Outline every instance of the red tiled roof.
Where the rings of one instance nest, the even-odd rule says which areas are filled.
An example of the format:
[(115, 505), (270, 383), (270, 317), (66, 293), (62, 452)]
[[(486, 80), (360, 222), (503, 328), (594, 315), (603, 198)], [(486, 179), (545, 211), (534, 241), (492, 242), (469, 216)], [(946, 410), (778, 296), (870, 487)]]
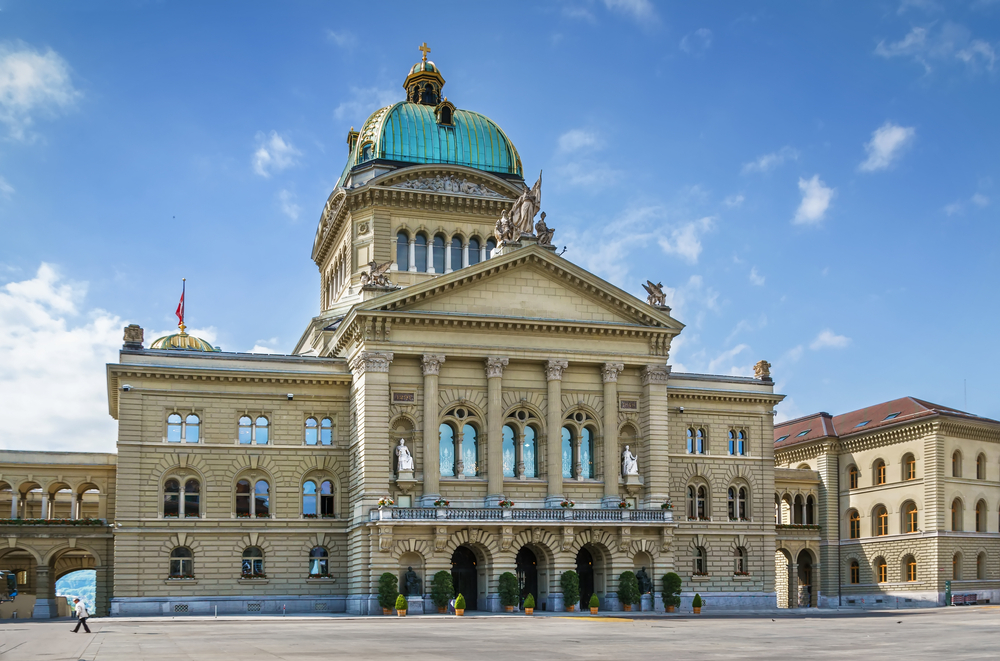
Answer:
[(877, 428), (916, 420), (921, 418), (942, 415), (954, 416), (972, 420), (997, 423), (997, 421), (911, 397), (905, 397), (835, 416), (825, 413), (819, 413), (776, 424), (774, 428), (775, 447), (780, 448), (825, 437), (839, 437), (867, 431)]

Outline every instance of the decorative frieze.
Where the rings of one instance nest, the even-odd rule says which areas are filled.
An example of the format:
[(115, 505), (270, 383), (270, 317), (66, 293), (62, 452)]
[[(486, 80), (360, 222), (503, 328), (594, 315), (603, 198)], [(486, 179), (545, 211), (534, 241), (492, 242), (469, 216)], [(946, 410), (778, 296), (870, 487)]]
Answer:
[(568, 361), (562, 360), (548, 360), (546, 366), (546, 377), (548, 381), (557, 380), (561, 380), (564, 372), (568, 367)]
[(357, 375), (361, 375), (368, 372), (379, 373), (388, 373), (390, 364), (394, 356), (393, 352), (371, 352), (365, 351), (358, 354), (351, 363), (351, 370)]
[(424, 376), (431, 375), (439, 375), (441, 366), (446, 360), (445, 355), (427, 354), (422, 355), (422, 372)]
[(393, 188), (439, 192), (457, 193), (506, 199), (505, 195), (500, 194), (484, 185), (473, 183), (467, 179), (452, 175), (430, 177), (421, 177), (392, 185)]
[(487, 378), (498, 378), (502, 377), (504, 368), (508, 365), (509, 359), (505, 357), (490, 357), (485, 360), (486, 365), (485, 369)]
[(668, 366), (651, 365), (644, 368), (642, 376), (642, 386), (653, 384), (667, 384), (671, 368)]
[(624, 368), (624, 363), (614, 363), (608, 362), (603, 365), (602, 370), (602, 375), (604, 383), (617, 382), (619, 376)]

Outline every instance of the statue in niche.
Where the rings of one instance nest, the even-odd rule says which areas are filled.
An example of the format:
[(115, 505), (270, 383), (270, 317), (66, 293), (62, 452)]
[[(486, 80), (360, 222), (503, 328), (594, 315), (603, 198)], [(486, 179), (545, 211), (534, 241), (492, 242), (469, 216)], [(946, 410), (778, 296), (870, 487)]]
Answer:
[(638, 584), (640, 594), (644, 595), (652, 592), (652, 582), (647, 573), (645, 567), (643, 567), (636, 573), (636, 577)]
[(547, 226), (545, 222), (546, 213), (542, 211), (539, 221), (536, 223), (535, 228), (536, 234), (540, 245), (550, 245), (554, 234), (554, 229)]
[(397, 447), (396, 448), (396, 455), (398, 459), (398, 472), (410, 471), (414, 471), (414, 462), (411, 454), (409, 450), (405, 445), (405, 440), (401, 438)]
[(515, 234), (533, 235), (534, 218), (540, 210), (541, 198), (541, 185), (542, 177), (541, 173), (534, 186), (529, 190), (524, 192), (514, 203), (511, 209), (510, 216)]
[(647, 299), (647, 304), (657, 307), (666, 307), (666, 297), (662, 289), (663, 285), (662, 282), (654, 284), (651, 280), (647, 280), (647, 283), (642, 285), (648, 294)]
[(420, 579), (415, 571), (414, 572), (411, 565), (404, 575), (404, 584), (406, 592), (406, 596), (417, 596), (421, 595), (421, 583)]
[(626, 445), (622, 455), (623, 458), (622, 463), (622, 473), (624, 476), (635, 475), (639, 475), (639, 471), (637, 461), (637, 456), (630, 452), (629, 445)]

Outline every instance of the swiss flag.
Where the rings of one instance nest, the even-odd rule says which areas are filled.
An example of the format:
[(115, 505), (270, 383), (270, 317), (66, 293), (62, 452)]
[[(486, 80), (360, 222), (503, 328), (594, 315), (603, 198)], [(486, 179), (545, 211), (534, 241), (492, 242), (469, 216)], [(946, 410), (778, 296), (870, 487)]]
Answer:
[(182, 286), (182, 293), (175, 313), (179, 320), (179, 324), (183, 324), (184, 322), (185, 290), (186, 292), (186, 281)]

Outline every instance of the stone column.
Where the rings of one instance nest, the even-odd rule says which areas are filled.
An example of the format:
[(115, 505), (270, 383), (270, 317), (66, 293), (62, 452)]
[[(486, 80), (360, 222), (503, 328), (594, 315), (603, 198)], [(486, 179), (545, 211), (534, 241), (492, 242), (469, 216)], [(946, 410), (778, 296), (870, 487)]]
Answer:
[(643, 370), (642, 377), (643, 394), (640, 406), (640, 432), (643, 436), (641, 458), (639, 467), (644, 479), (644, 489), (647, 506), (656, 508), (670, 496), (669, 456), (667, 452), (651, 452), (652, 447), (668, 447), (668, 405), (667, 386), (671, 367), (664, 365), (650, 365)]
[[(98, 518), (107, 521), (107, 494), (104, 492), (100, 492), (98, 495)], [(183, 507), (183, 501), (180, 506)]]
[(603, 440), (604, 488), (603, 507), (617, 507), (619, 500), (619, 488), (620, 460), (619, 462), (617, 380), (624, 367), (623, 363), (609, 363), (604, 364), (602, 371), (604, 386), (604, 429)]
[(467, 241), (463, 243), (462, 252), (462, 268), (469, 267), (469, 245)]
[(568, 361), (562, 360), (549, 360), (546, 365), (546, 376), (548, 385), (547, 400), (547, 409), (548, 413), (547, 426), (546, 456), (548, 491), (546, 502), (546, 507), (557, 507), (563, 498), (562, 492), (563, 487), (561, 451), (562, 405), (561, 400), (561, 381), (564, 371), (568, 366)]
[(51, 518), (49, 515), (49, 494), (43, 490), (41, 497), (41, 509), (40, 518), (45, 519)]
[(486, 243), (484, 241), (480, 248), (480, 262), (486, 261), (488, 257)]
[(445, 362), (445, 355), (424, 354), (422, 358), (422, 368), (424, 380), (423, 391), (423, 506), (430, 506), (440, 498), (439, 483), (440, 472), (439, 441), (439, 426), (438, 379), (441, 365)]
[(416, 272), (415, 253), (415, 237), (409, 241), (408, 246), (408, 272)]
[(798, 608), (798, 564), (793, 562), (788, 564), (788, 608)]
[(50, 568), (46, 565), (38, 565), (35, 569), (35, 589), (36, 599), (32, 614), (32, 618), (52, 618), (57, 617), (58, 612), (55, 600), (54, 585), (50, 578)]
[(445, 273), (449, 273), (453, 271), (452, 260), (452, 247), (450, 241), (445, 247)]
[(11, 518), (15, 519), (19, 517), (20, 495), (19, 491), (13, 490), (12, 493), (11, 514)]
[(505, 357), (488, 357), (486, 361), (485, 371), (487, 379), (488, 399), (487, 422), (487, 464), (488, 487), (487, 506), (495, 506), (503, 494), (502, 428), (503, 424), (502, 387), (502, 377), (504, 368), (508, 365), (509, 359)]
[(427, 266), (426, 273), (435, 273), (433, 257), (434, 257), (434, 237), (428, 237), (428, 240), (426, 248), (426, 258)]

